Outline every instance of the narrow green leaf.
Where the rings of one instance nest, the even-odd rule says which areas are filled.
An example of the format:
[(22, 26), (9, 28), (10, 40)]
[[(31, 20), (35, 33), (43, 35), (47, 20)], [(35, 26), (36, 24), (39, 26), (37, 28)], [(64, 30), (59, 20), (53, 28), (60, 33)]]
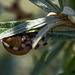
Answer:
[(75, 72), (75, 55), (74, 55), (71, 60), (67, 68), (67, 70), (73, 70), (73, 68)]
[(46, 67), (49, 63), (50, 65), (50, 63), (54, 58), (54, 56), (55, 58), (57, 54), (61, 51), (64, 46), (65, 46), (66, 42), (58, 41), (59, 43), (59, 45), (53, 50), (52, 51), (48, 56), (46, 60), (45, 61), (45, 65), (42, 66)]
[(53, 34), (51, 38), (51, 40), (61, 40), (70, 41), (75, 40), (75, 36), (70, 36), (59, 34)]
[[(75, 28), (67, 25), (61, 25), (56, 27), (55, 27), (52, 29), (53, 33), (51, 39), (52, 40), (75, 40)], [(51, 34), (51, 30), (49, 30), (46, 34), (46, 35), (45, 39), (46, 37), (50, 38)]]
[(67, 25), (62, 24), (62, 25), (54, 27), (53, 30), (54, 31), (74, 31), (75, 29), (74, 27)]
[(58, 6), (54, 1), (50, 0), (44, 0), (47, 2), (57, 11), (55, 12), (61, 12), (60, 8)]
[(69, 2), (71, 1), (67, 0), (66, 1), (66, 6), (69, 6)]
[(52, 16), (49, 17), (36, 19), (34, 20), (29, 20), (22, 22), (24, 23), (18, 24), (18, 25), (11, 28), (5, 31), (0, 34), (0, 39), (5, 38), (3, 37), (8, 37), (13, 35), (21, 33), (25, 31), (26, 32), (30, 30), (44, 26), (47, 24), (54, 22), (59, 19)]
[(75, 0), (69, 0), (69, 6), (73, 9), (74, 9), (75, 12)]
[(67, 0), (63, 0), (63, 5), (64, 7), (67, 6)]
[(24, 23), (24, 21), (12, 21), (8, 22), (0, 22), (0, 33), (1, 33), (9, 29), (10, 28), (17, 26), (20, 24)]
[(64, 31), (66, 30), (62, 31), (53, 31), (53, 34), (58, 34), (56, 35), (60, 34), (65, 36), (65, 35), (69, 36), (73, 37), (71, 36), (75, 36), (75, 30), (73, 31), (74, 30), (70, 31)]
[(62, 12), (64, 7), (63, 4), (63, 0), (58, 0), (61, 10)]
[(53, 12), (57, 12), (59, 10), (55, 9), (55, 6), (54, 8), (53, 3), (47, 0), (39, 0), (46, 5), (47, 5), (47, 8), (48, 6), (52, 13)]
[(42, 9), (49, 13), (51, 11), (49, 7), (46, 7), (48, 6), (43, 3), (39, 1), (41, 0), (30, 0), (30, 1)]
[(71, 68), (69, 68), (69, 65), (73, 57), (72, 56), (73, 48), (74, 42), (73, 41), (69, 42), (67, 43), (69, 43), (66, 49), (65, 48), (64, 57), (63, 70), (66, 71), (71, 70)]
[(8, 22), (0, 22), (0, 28), (11, 28), (20, 24), (24, 23), (24, 21), (10, 21)]

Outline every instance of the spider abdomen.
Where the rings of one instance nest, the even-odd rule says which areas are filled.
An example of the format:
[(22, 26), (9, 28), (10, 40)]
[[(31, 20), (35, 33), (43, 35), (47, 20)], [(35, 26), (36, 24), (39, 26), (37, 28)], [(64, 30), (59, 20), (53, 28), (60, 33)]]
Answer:
[(23, 50), (18, 50), (14, 49), (15, 47), (19, 49), (21, 47), (22, 43), (22, 41), (21, 36), (17, 36), (10, 38), (11, 37), (7, 38), (5, 38), (2, 40), (8, 44), (10, 45), (8, 46), (13, 46), (13, 48), (8, 47), (3, 44), (6, 50), (11, 53), (15, 55), (23, 55), (27, 53), (31, 50), (31, 46), (28, 46), (26, 42), (25, 41), (25, 46)]

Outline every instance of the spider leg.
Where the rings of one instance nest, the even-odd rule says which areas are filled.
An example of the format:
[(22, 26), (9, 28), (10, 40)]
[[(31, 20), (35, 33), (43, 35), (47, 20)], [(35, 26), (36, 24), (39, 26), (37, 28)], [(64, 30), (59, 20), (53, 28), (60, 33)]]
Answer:
[(42, 38), (36, 46), (35, 49), (36, 49), (42, 46), (46, 46), (49, 42), (50, 41), (53, 34), (53, 31), (51, 29), (51, 35), (48, 41), (46, 42), (44, 42), (46, 36), (43, 36)]

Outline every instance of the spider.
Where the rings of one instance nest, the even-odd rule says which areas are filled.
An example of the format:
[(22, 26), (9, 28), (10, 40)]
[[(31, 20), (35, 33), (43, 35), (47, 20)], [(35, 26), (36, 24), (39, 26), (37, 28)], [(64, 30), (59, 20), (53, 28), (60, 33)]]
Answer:
[[(26, 33), (24, 32), (20, 34), (19, 34), (9, 37), (5, 38), (2, 40), (0, 41), (4, 44), (3, 45), (7, 51), (15, 55), (23, 55), (28, 53), (32, 48), (32, 43), (34, 39), (36, 36), (37, 32), (30, 33)], [(42, 37), (42, 38), (36, 46), (34, 50), (35, 50), (40, 47), (42, 46), (46, 46), (48, 42), (44, 42), (45, 36)]]

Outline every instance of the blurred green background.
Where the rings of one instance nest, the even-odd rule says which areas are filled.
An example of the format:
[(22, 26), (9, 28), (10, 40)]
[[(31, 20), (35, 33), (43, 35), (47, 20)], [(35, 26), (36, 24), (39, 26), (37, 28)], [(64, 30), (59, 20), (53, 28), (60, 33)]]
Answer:
[[(23, 11), (27, 13), (31, 13), (32, 14), (34, 18), (43, 17), (45, 16), (46, 12), (45, 12), (35, 5), (28, 0), (19, 0), (19, 3), (18, 3), (20, 7)], [(9, 21), (14, 20), (12, 21), (16, 20), (16, 14), (15, 13), (4, 10), (3, 11), (0, 17), (0, 19), (1, 23), (3, 21)], [(11, 7), (16, 0), (0, 0), (1, 4), (5, 5), (3, 6)]]
[[(4, 48), (1, 42), (0, 45), (0, 75), (30, 75), (30, 74), (32, 71), (37, 62), (38, 61), (45, 50), (46, 48), (49, 49), (51, 48), (49, 46), (41, 48), (40, 48), (37, 50), (33, 51), (33, 50), (28, 53), (28, 54), (21, 56), (19, 56), (13, 55), (7, 52)], [(33, 19), (43, 17), (47, 16), (45, 15), (48, 13), (42, 10), (38, 7), (30, 2), (28, 1), (30, 0), (19, 0), (19, 1), (19, 5), (22, 10), (27, 13), (29, 13), (33, 16), (21, 19), (17, 19), (17, 17), (15, 13), (5, 10), (2, 11), (2, 14), (0, 14), (0, 22), (13, 21), (20, 20)], [(48, 67), (44, 69), (42, 73), (38, 75), (57, 75), (57, 74), (62, 72), (62, 68), (61, 68), (63, 63), (64, 55), (63, 57), (64, 53), (64, 49), (72, 42), (68, 41), (66, 46), (65, 47), (56, 58), (52, 61), (50, 65), (48, 65)], [(6, 7), (11, 7), (15, 1), (18, 1), (18, 0), (0, 0), (0, 4), (4, 5)], [(56, 0), (55, 0), (56, 2), (58, 1)]]

